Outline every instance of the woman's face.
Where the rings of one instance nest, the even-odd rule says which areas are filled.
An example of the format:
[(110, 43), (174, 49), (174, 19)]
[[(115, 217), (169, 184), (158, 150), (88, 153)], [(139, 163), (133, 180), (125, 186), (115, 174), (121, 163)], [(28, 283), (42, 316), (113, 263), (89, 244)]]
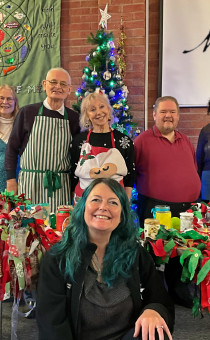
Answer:
[(6, 118), (10, 118), (12, 117), (15, 106), (15, 100), (13, 96), (12, 91), (9, 89), (1, 89), (0, 92), (0, 116)]
[(112, 231), (117, 228), (121, 220), (121, 204), (119, 199), (116, 195), (107, 185), (103, 183), (98, 183), (92, 190), (88, 196), (86, 201), (84, 217), (86, 223), (88, 228), (90, 239), (94, 239), (94, 236), (99, 234), (98, 233), (111, 235)]
[(108, 121), (110, 117), (110, 110), (108, 106), (102, 101), (99, 100), (101, 99), (96, 99), (91, 101), (87, 109), (87, 116), (88, 118), (91, 122), (93, 127), (93, 131), (96, 132), (101, 132), (101, 130), (106, 130), (103, 132), (108, 132), (109, 130), (109, 125)]

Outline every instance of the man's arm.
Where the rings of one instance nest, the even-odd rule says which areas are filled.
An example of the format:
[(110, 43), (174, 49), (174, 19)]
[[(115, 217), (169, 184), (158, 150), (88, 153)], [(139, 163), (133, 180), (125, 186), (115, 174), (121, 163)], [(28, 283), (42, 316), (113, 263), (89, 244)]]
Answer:
[(14, 195), (17, 195), (18, 193), (18, 184), (16, 180), (17, 179), (9, 179), (8, 181), (7, 179), (7, 184), (6, 189), (9, 193), (9, 191), (14, 191)]

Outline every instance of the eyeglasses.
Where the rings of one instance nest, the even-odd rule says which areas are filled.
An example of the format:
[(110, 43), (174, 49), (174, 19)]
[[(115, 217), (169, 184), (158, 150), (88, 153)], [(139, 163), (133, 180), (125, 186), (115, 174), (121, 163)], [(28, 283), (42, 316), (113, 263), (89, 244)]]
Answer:
[(57, 86), (58, 84), (62, 87), (60, 88), (65, 88), (69, 86), (70, 85), (65, 82), (61, 81), (60, 82), (56, 80), (45, 80), (49, 82), (51, 86)]
[(14, 98), (10, 97), (6, 97), (0, 96), (0, 101), (3, 102), (6, 98), (6, 101), (10, 103), (14, 101)]

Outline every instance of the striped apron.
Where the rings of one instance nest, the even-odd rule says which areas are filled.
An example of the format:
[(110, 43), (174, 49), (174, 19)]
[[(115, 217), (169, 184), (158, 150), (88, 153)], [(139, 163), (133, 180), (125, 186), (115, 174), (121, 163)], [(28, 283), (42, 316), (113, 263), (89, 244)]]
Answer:
[(70, 177), (69, 173), (70, 165), (70, 144), (72, 139), (66, 110), (65, 110), (63, 119), (54, 118), (43, 116), (43, 105), (39, 110), (38, 114), (35, 118), (31, 133), (26, 147), (21, 157), (20, 164), (21, 169), (18, 180), (18, 194), (25, 193), (26, 198), (31, 198), (31, 204), (48, 203), (50, 204), (51, 212), (56, 212), (57, 206), (65, 204), (71, 200), (70, 193)]

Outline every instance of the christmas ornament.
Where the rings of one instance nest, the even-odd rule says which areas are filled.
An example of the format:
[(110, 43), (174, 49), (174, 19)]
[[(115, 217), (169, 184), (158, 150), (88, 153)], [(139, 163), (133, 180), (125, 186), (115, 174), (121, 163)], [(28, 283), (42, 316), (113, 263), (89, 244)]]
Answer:
[(104, 72), (103, 77), (105, 80), (109, 80), (111, 78), (111, 74), (108, 70)]
[(104, 11), (100, 9), (101, 17), (101, 19), (99, 23), (99, 27), (100, 25), (104, 28), (107, 28), (107, 20), (111, 18), (111, 17), (112, 16), (107, 13), (108, 7), (107, 3), (105, 8)]
[(83, 74), (82, 79), (85, 80), (87, 79), (87, 75), (85, 74)]
[(114, 62), (116, 58), (114, 56), (110, 56), (110, 60), (113, 62)]
[(115, 95), (115, 93), (112, 89), (109, 93), (109, 97), (114, 97)]
[(94, 69), (91, 73), (92, 76), (95, 77), (96, 77), (98, 73), (95, 71), (95, 67), (94, 65)]
[(125, 98), (127, 98), (127, 96), (129, 92), (127, 86), (123, 85), (122, 87), (122, 91)]
[(92, 55), (93, 55), (94, 58), (97, 54), (97, 52), (95, 50)]
[(115, 45), (113, 41), (108, 41), (107, 46), (112, 48), (113, 50), (115, 47)]
[(105, 94), (105, 90), (101, 87), (99, 89), (99, 87), (95, 89), (95, 91), (96, 93)]
[(117, 80), (121, 80), (121, 76), (118, 72), (115, 77)]

